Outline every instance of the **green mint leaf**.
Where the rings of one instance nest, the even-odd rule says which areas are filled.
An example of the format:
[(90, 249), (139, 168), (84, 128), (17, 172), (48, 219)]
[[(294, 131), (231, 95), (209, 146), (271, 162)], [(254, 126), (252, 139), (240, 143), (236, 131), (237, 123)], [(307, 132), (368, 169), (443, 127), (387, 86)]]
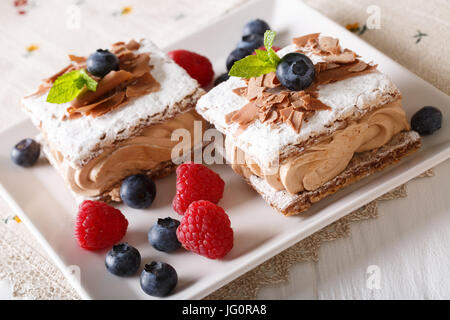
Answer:
[(248, 78), (257, 77), (261, 75), (276, 71), (276, 68), (280, 60), (279, 56), (276, 53), (272, 48), (276, 32), (271, 30), (267, 30), (264, 35), (264, 45), (267, 50), (263, 50), (255, 49), (255, 55), (251, 55), (244, 58), (240, 60), (235, 62), (229, 72), (229, 75), (244, 78)]
[(234, 63), (234, 64), (230, 70), (229, 75), (244, 78), (248, 78), (257, 77), (261, 75), (276, 71), (276, 66), (268, 61), (264, 61), (260, 59), (257, 55), (250, 55)]
[(276, 52), (271, 48), (268, 51), (268, 56), (270, 60), (273, 64), (278, 65), (279, 61), (281, 60)]
[(84, 86), (84, 81), (81, 80), (79, 76), (79, 71), (75, 70), (68, 73), (64, 74), (56, 79), (51, 88), (47, 97), (47, 102), (59, 104), (68, 102), (73, 100), (80, 93)]
[(81, 69), (80, 72), (81, 77), (85, 80), (85, 83), (88, 90), (92, 91), (96, 91), (98, 82), (96, 81), (90, 77), (84, 69)]
[(95, 91), (97, 86), (97, 82), (93, 79), (89, 77), (85, 70), (81, 69), (82, 70), (75, 70), (68, 73), (64, 74), (56, 79), (51, 88), (47, 97), (47, 102), (59, 104), (69, 102), (76, 98), (83, 90), (86, 87), (88, 90)]
[(271, 47), (272, 49), (273, 44), (276, 34), (276, 32), (271, 30), (266, 30), (264, 34), (264, 45), (267, 51), (270, 51)]
[(264, 50), (256, 49), (255, 51), (256, 57), (262, 61), (267, 62), (271, 61), (270, 60), (269, 54), (268, 52)]

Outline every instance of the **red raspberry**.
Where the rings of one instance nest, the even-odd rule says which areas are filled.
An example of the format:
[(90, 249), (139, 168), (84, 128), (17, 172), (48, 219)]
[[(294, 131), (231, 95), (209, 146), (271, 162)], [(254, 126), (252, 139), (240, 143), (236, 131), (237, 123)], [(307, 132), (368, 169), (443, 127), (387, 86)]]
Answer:
[(168, 53), (168, 56), (174, 60), (179, 66), (186, 70), (189, 75), (193, 78), (197, 80), (202, 87), (209, 85), (213, 81), (214, 73), (212, 65), (208, 58), (193, 52), (185, 50), (175, 50)]
[(230, 225), (230, 221), (228, 216), (222, 208), (208, 201), (202, 200), (191, 203), (186, 211), (176, 232), (178, 240), (180, 241), (184, 248), (193, 252), (204, 256), (211, 259), (223, 258), (233, 247), (233, 230)]
[(190, 204), (195, 201), (202, 200), (208, 200), (216, 204), (217, 204), (223, 195), (224, 187), (224, 182), (217, 173), (200, 164), (196, 164), (192, 162), (190, 162), (179, 165), (176, 171), (177, 175), (176, 190), (176, 194), (173, 201), (173, 209), (182, 216)]
[[(273, 46), (272, 49), (276, 52), (280, 50), (282, 48), (275, 46)], [(265, 46), (262, 46), (257, 49), (261, 50), (266, 51), (266, 50)], [(256, 53), (257, 52), (253, 51), (252, 55), (256, 55)]]
[(75, 229), (75, 234), (79, 244), (83, 248), (89, 250), (96, 250), (105, 248), (113, 245), (123, 238), (127, 230), (128, 222), (122, 213), (117, 209), (103, 202), (86, 200), (80, 204)]

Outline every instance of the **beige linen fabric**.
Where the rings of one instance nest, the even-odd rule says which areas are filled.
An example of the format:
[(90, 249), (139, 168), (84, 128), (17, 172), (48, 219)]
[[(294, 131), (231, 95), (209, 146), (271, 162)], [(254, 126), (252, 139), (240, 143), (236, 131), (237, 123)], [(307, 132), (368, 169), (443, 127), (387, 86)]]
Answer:
[[(0, 1), (2, 23), (0, 27), (0, 72), (0, 131), (24, 119), (24, 115), (19, 111), (19, 98), (36, 88), (38, 81), (66, 64), (66, 52), (88, 52), (92, 43), (98, 43), (99, 48), (117, 40), (136, 37), (136, 30), (142, 30), (159, 45), (163, 46), (207, 25), (247, 0), (212, 1), (206, 0), (167, 0), (163, 1), (113, 0), (67, 0), (30, 0), (26, 1)], [(450, 2), (445, 0), (424, 1), (414, 0), (395, 1), (306, 0), (305, 2), (344, 26), (357, 23), (361, 37), (406, 67), (450, 95), (450, 63), (448, 58), (450, 34)], [(13, 296), (37, 299), (79, 299), (77, 295), (32, 236), (23, 223), (18, 223), (14, 218), (15, 214), (0, 198), (0, 279), (9, 279), (13, 286)], [(260, 286), (287, 280), (287, 276), (290, 266), (301, 261), (317, 260), (318, 249), (323, 242), (349, 235), (349, 227), (352, 222), (376, 217), (377, 202), (375, 201), (306, 239), (214, 293), (208, 298), (254, 298)], [(380, 7), (381, 29), (364, 31), (364, 26), (369, 15), (366, 10), (371, 4)], [(407, 196), (403, 186), (390, 193), (383, 200)], [(81, 32), (88, 27), (89, 33)]]

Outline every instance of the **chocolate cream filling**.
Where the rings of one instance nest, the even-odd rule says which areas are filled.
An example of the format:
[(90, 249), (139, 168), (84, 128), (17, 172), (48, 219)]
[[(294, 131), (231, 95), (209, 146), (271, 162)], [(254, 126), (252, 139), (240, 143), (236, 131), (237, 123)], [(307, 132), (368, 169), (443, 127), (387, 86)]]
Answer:
[[(126, 177), (133, 174), (144, 173), (157, 167), (160, 163), (171, 160), (172, 148), (179, 143), (183, 143), (182, 150), (191, 150), (193, 146), (198, 146), (202, 143), (201, 139), (203, 135), (194, 134), (194, 121), (202, 121), (202, 130), (206, 129), (208, 124), (192, 109), (191, 111), (177, 115), (177, 116), (162, 123), (153, 125), (144, 129), (140, 135), (132, 137), (104, 150), (99, 156), (93, 159), (81, 168), (75, 168), (70, 165), (57, 150), (49, 146), (52, 157), (70, 188), (78, 195), (89, 197), (96, 197), (108, 192), (116, 197), (117, 190), (113, 190)], [(171, 139), (173, 131), (180, 128), (188, 130), (190, 134), (191, 140), (175, 141)]]
[[(285, 190), (292, 194), (296, 194), (305, 190), (311, 191), (316, 189), (339, 174), (345, 169), (355, 153), (363, 152), (381, 147), (392, 139), (394, 135), (404, 130), (409, 130), (409, 125), (401, 105), (401, 99), (392, 102), (370, 112), (357, 121), (349, 122), (346, 128), (338, 130), (324, 140), (304, 150), (301, 154), (297, 154), (283, 160), (277, 168), (271, 168), (263, 169), (258, 166), (255, 161), (248, 156), (240, 149), (234, 145), (232, 137), (227, 136), (225, 145), (228, 159), (231, 163), (233, 170), (246, 178), (255, 175), (266, 180), (275, 190)], [(264, 172), (272, 173), (266, 176)]]

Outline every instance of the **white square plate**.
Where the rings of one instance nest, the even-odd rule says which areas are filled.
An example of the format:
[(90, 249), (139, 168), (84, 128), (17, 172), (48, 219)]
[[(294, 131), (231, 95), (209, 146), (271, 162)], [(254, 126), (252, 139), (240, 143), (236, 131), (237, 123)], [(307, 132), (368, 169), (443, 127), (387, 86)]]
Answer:
[[(169, 298), (175, 299), (202, 298), (285, 249), (424, 171), (447, 159), (450, 154), (450, 98), (396, 63), (348, 31), (299, 1), (293, 0), (252, 2), (204, 29), (170, 46), (167, 51), (181, 48), (196, 51), (209, 57), (212, 61), (218, 74), (223, 73), (226, 56), (235, 46), (244, 24), (252, 18), (263, 18), (279, 33), (275, 44), (281, 46), (288, 44), (292, 37), (309, 33), (318, 32), (340, 38), (343, 46), (353, 49), (367, 61), (375, 61), (381, 70), (391, 76), (402, 92), (408, 117), (423, 106), (432, 105), (440, 108), (444, 114), (443, 128), (435, 135), (423, 139), (423, 149), (396, 165), (361, 181), (314, 205), (305, 215), (287, 218), (276, 212), (269, 206), (226, 165), (217, 165), (212, 168), (220, 174), (226, 183), (225, 195), (220, 204), (229, 214), (235, 234), (234, 248), (223, 260), (215, 261), (181, 250), (173, 254), (167, 254), (156, 251), (147, 243), (147, 230), (158, 218), (169, 216), (180, 219), (170, 206), (175, 192), (175, 175), (157, 181), (157, 198), (149, 210), (133, 210), (120, 205), (119, 209), (125, 214), (130, 223), (127, 235), (123, 240), (140, 249), (144, 264), (157, 259), (171, 264), (178, 272), (179, 282), (174, 293)], [(34, 136), (37, 132), (30, 122), (24, 122), (0, 134), (0, 192), (30, 228), (83, 298), (102, 299), (152, 299), (140, 289), (138, 275), (125, 279), (113, 276), (105, 270), (104, 259), (106, 251), (96, 253), (85, 251), (79, 248), (74, 238), (74, 224), (77, 208), (75, 201), (54, 169), (44, 161), (29, 169), (18, 168), (10, 160), (10, 148), (22, 138)], [(69, 273), (79, 270), (79, 281)]]

